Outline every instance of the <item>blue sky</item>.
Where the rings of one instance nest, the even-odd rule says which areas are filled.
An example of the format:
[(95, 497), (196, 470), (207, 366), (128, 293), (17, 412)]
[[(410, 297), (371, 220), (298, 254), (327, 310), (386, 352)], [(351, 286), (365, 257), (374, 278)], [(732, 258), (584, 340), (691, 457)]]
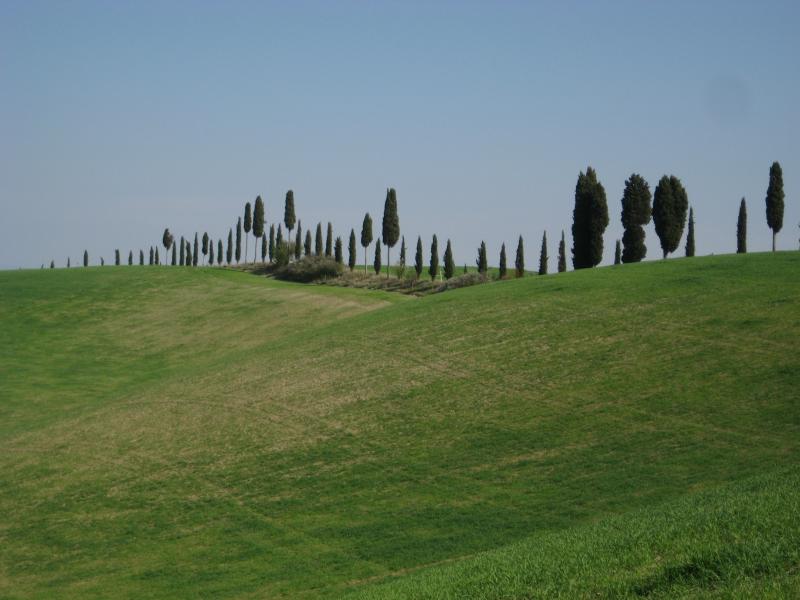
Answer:
[[(268, 223), (281, 219), (285, 190), (294, 188), (298, 214), (305, 227), (329, 220), (344, 238), (368, 210), (379, 223), (387, 186), (397, 188), (401, 227), (411, 246), (421, 234), (427, 247), (432, 233), (452, 239), (457, 263), (474, 262), (477, 245), (485, 238), (494, 264), (502, 241), (513, 247), (519, 234), (525, 236), (529, 266), (536, 262), (542, 232), (547, 229), (552, 258), (561, 229), (569, 233), (577, 173), (592, 164), (606, 189), (611, 222), (605, 237), (606, 263), (612, 259), (614, 241), (622, 235), (619, 213), (624, 179), (637, 171), (654, 186), (663, 173), (681, 177), (696, 213), (698, 254), (733, 252), (739, 198), (748, 198), (750, 250), (770, 248), (763, 204), (771, 162), (779, 159), (784, 170), (787, 209), (778, 248), (797, 249), (800, 235), (800, 141), (799, 3), (793, 2), (161, 2), (4, 2), (0, 11), (0, 268), (77, 261), (86, 247), (93, 260), (157, 243), (166, 225), (178, 236), (207, 231), (213, 239), (226, 235), (247, 201), (265, 197)], [(648, 259), (661, 256), (652, 224), (647, 229)]]

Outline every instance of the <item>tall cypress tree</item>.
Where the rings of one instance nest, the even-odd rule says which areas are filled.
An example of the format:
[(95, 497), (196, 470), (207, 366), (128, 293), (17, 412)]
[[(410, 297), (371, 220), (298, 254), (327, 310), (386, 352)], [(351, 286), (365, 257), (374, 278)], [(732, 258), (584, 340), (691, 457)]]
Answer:
[(557, 269), (559, 273), (566, 272), (567, 265), (566, 260), (566, 252), (565, 237), (563, 229), (561, 239), (559, 244), (558, 261), (558, 265)]
[(505, 279), (507, 275), (507, 260), (505, 243), (503, 242), (501, 246), (501, 249), (499, 263), (499, 279)]
[(50, 267), (50, 269), (55, 269), (55, 265), (54, 260), (51, 260)]
[(207, 233), (208, 232), (204, 232), (202, 239), (202, 245), (203, 263), (205, 263), (205, 259), (209, 252), (209, 237)]
[(745, 198), (743, 197), (740, 203), (737, 225), (737, 253), (747, 253), (747, 215)]
[(323, 243), (321, 223), (318, 222), (315, 233), (314, 244), (314, 254), (317, 256), (321, 256), (323, 253)]
[(173, 243), (171, 246), (172, 250), (171, 261), (171, 266), (176, 266), (177, 261), (176, 252), (176, 246), (173, 241)]
[(524, 245), (523, 238), (520, 234), (518, 241), (518, 245), (516, 250), (515, 265), (515, 273), (517, 278), (523, 277), (525, 264), (524, 257)]
[(416, 278), (419, 279), (423, 270), (423, 248), (421, 239), (418, 235), (418, 239), (416, 247), (415, 260), (415, 268)]
[(218, 240), (217, 253), (217, 265), (222, 265), (223, 263), (223, 244), (221, 239)]
[(343, 246), (341, 237), (337, 237), (335, 241), (334, 257), (337, 264), (343, 264)]
[(453, 277), (455, 272), (455, 266), (452, 251), (451, 242), (448, 238), (444, 255), (444, 275), (445, 279), (449, 279)]
[(695, 232), (694, 227), (693, 208), (690, 207), (689, 214), (689, 218), (687, 236), (685, 250), (685, 254), (687, 257), (691, 257), (695, 256)]
[(255, 201), (252, 228), (252, 232), (255, 238), (254, 257), (254, 263), (256, 262), (257, 252), (257, 243), (264, 233), (265, 220), (264, 203), (260, 195), (258, 195)]
[(325, 252), (325, 257), (331, 257), (332, 255), (333, 233), (332, 226), (331, 222), (328, 222), (327, 227), (326, 233)]
[(139, 258), (139, 264), (140, 266), (144, 266), (144, 253), (142, 249), (140, 249)]
[(154, 250), (152, 246), (151, 246), (149, 250), (149, 266), (151, 266), (155, 264), (154, 255)]
[[(282, 229), (282, 224), (279, 223), (276, 235), (276, 240), (275, 244), (276, 248), (276, 254), (283, 252), (283, 245), (284, 243)], [(286, 258), (288, 263), (288, 255)]]
[(214, 249), (213, 240), (209, 240), (208, 247), (208, 254), (209, 266), (213, 266), (214, 262)]
[(68, 270), (71, 266), (70, 256), (69, 258), (68, 256), (67, 265)]
[(304, 244), (304, 256), (308, 256), (312, 254), (312, 238), (311, 231), (307, 229)]
[(185, 240), (183, 236), (182, 236), (180, 240), (179, 257), (179, 266), (185, 266)]
[(348, 254), (348, 266), (351, 272), (353, 271), (356, 263), (356, 255), (357, 251), (356, 242), (356, 237), (353, 229), (351, 227), (351, 231), (349, 239)]
[(195, 235), (193, 248), (192, 259), (192, 266), (195, 267), (197, 266), (199, 258), (199, 241), (198, 234), (196, 231)]
[(361, 237), (361, 244), (364, 249), (365, 255), (365, 275), (367, 272), (367, 249), (373, 239), (372, 224), (372, 220), (368, 212), (366, 213), (362, 224)]
[(119, 266), (120, 264), (120, 251), (121, 250), (117, 249), (115, 251), (115, 266)]
[[(101, 266), (104, 266), (105, 262), (104, 264), (104, 258), (102, 257), (101, 256), (100, 261)], [(42, 266), (43, 268), (43, 265)]]
[(133, 254), (131, 249), (129, 252), (128, 263), (128, 265), (131, 266), (133, 265)]
[(645, 235), (644, 226), (650, 222), (652, 213), (650, 186), (643, 177), (634, 173), (626, 180), (622, 200), (622, 212), (621, 219), (624, 230), (622, 239), (623, 249), (621, 255), (621, 261), (625, 263), (640, 262), (646, 255)]
[(186, 266), (192, 266), (193, 262), (193, 257), (191, 249), (191, 244), (187, 239), (186, 244)]
[(244, 215), (244, 219), (245, 247), (245, 263), (248, 255), (248, 248), (249, 234), (251, 230), (252, 226), (252, 216), (251, 205), (248, 201), (245, 206)]
[(580, 172), (576, 186), (572, 230), (573, 236), (573, 264), (576, 269), (595, 267), (602, 260), (603, 250), (603, 234), (609, 222), (605, 190), (598, 180), (596, 173), (593, 168), (587, 167), (586, 173)]
[(227, 241), (226, 258), (226, 262), (229, 266), (232, 262), (233, 256), (233, 233), (232, 229), (229, 229), (229, 233)]
[(269, 233), (269, 243), (268, 250), (270, 262), (273, 262), (275, 257), (275, 229), (274, 224), (271, 223)]
[(303, 244), (301, 226), (301, 221), (297, 221), (297, 229), (295, 238), (294, 255), (295, 259), (299, 260), (301, 256)]
[(83, 265), (84, 267), (88, 267), (89, 263), (88, 249), (84, 251), (83, 261)]
[(266, 233), (262, 233), (261, 244), (261, 255), (262, 263), (264, 263), (268, 252), (268, 242)]
[(400, 255), (398, 269), (398, 275), (401, 279), (404, 275), (406, 266), (406, 248), (404, 236), (401, 238), (401, 242)]
[(389, 277), (390, 257), (390, 249), (396, 245), (400, 235), (400, 230), (396, 196), (396, 192), (394, 188), (389, 188), (387, 190), (382, 223), (382, 234), (384, 243), (387, 245), (387, 278)]
[[(296, 220), (293, 190), (289, 189), (286, 193), (285, 200), (284, 220), (284, 224), (289, 232), (288, 239), (291, 239)], [(300, 239), (298, 229), (298, 240)], [(296, 255), (296, 259), (300, 257)]]
[(486, 250), (486, 246), (484, 241), (482, 241), (479, 247), (478, 252), (478, 256), (476, 262), (478, 269), (478, 273), (485, 275), (487, 272), (488, 268)]
[(435, 280), (436, 276), (438, 275), (439, 269), (438, 241), (436, 234), (434, 234), (432, 239), (430, 260), (429, 267), (429, 275), (431, 276), (431, 280)]
[(548, 260), (549, 260), (547, 248), (547, 241), (546, 230), (543, 234), (540, 253), (539, 267), (538, 274), (541, 275), (546, 275), (548, 272)]
[[(155, 248), (155, 254), (154, 263), (155, 265), (159, 265), (160, 263), (159, 253), (159, 249), (157, 245)], [(103, 261), (102, 260), (102, 256), (101, 259), (102, 263)]]
[(659, 238), (664, 258), (677, 249), (683, 233), (688, 207), (688, 196), (681, 182), (677, 177), (663, 175), (654, 191), (652, 216), (656, 232)]
[(376, 275), (380, 274), (381, 268), (382, 267), (381, 260), (382, 249), (381, 248), (380, 237), (376, 241), (373, 267), (374, 265), (374, 271)]
[(241, 248), (242, 226), (242, 222), (240, 217), (237, 221), (236, 232), (235, 257), (237, 265), (240, 261), (241, 255)]
[(162, 237), (162, 243), (168, 253), (172, 245), (173, 247), (174, 238), (168, 228), (165, 228)]
[(620, 265), (622, 261), (621, 257), (622, 255), (621, 245), (620, 240), (616, 240), (615, 249), (614, 261), (614, 265)]
[(772, 252), (776, 251), (776, 235), (782, 230), (784, 210), (784, 202), (785, 196), (783, 186), (782, 168), (777, 161), (771, 165), (769, 175), (769, 182), (766, 197), (766, 213), (767, 223), (773, 234), (772, 239)]

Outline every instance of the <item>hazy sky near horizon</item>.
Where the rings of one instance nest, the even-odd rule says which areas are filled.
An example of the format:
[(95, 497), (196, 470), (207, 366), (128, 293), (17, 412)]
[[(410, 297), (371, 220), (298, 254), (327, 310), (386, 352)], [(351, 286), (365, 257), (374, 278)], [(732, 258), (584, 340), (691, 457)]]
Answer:
[[(520, 233), (525, 237), (527, 265), (536, 265), (542, 232), (547, 229), (553, 270), (559, 231), (570, 233), (576, 176), (591, 164), (607, 191), (610, 224), (605, 236), (605, 263), (612, 261), (614, 240), (621, 237), (620, 202), (625, 178), (637, 171), (654, 187), (663, 173), (681, 177), (696, 214), (697, 254), (733, 252), (739, 200), (748, 199), (750, 251), (770, 249), (763, 204), (771, 162), (778, 159), (785, 170), (786, 212), (778, 248), (797, 249), (800, 232), (800, 4), (796, 2), (306, 2), (49, 2), (4, 0), (0, 10), (0, 269), (79, 262), (85, 248), (94, 262), (159, 243), (165, 225), (178, 237), (206, 231), (214, 239), (226, 235), (247, 202), (259, 194), (266, 200), (267, 222), (282, 220), (284, 193), (292, 187), (303, 228), (330, 221), (344, 239), (369, 210), (379, 230), (386, 187), (397, 189), (401, 228), (411, 248), (421, 234), (427, 251), (432, 233), (453, 241), (456, 262), (474, 264), (477, 245), (485, 238), (494, 265), (503, 240), (513, 249)], [(648, 259), (661, 257), (652, 223), (647, 229)]]

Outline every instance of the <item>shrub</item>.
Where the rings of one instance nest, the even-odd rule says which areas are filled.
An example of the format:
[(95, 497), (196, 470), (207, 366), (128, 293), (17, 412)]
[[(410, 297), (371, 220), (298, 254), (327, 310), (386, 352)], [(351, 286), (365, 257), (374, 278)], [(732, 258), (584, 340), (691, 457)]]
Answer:
[(279, 279), (306, 283), (316, 281), (337, 277), (342, 273), (343, 267), (330, 257), (309, 255), (301, 259), (285, 265), (279, 268), (275, 272), (275, 277)]

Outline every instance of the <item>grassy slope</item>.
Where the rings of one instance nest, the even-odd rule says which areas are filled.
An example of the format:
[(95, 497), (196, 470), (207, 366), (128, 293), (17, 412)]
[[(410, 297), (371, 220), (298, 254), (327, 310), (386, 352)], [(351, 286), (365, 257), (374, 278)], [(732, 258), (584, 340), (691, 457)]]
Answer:
[(795, 346), (800, 328), (800, 253), (668, 261), (488, 284), (418, 300), (359, 290), (295, 286), (224, 271), (136, 268), (0, 273), (0, 588), (0, 595), (138, 597), (147, 592), (160, 595), (338, 596), (409, 570), (590, 524), (611, 514), (646, 508), (796, 462), (800, 451), (799, 362)]

